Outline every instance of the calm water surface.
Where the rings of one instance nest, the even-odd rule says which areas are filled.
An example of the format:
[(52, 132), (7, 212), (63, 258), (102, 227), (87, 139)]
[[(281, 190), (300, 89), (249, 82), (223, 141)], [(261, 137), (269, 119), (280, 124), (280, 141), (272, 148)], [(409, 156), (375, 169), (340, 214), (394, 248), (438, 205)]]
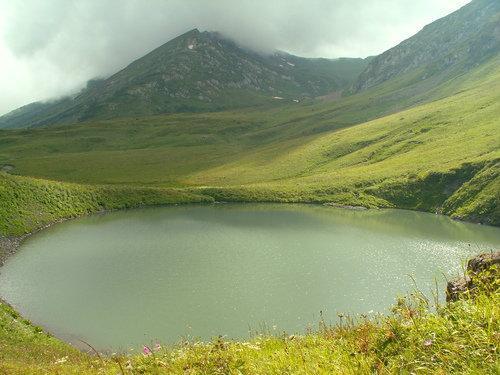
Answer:
[(232, 338), (246, 338), (252, 332), (266, 328), (272, 331), (303, 332), (309, 327), (316, 327), (321, 310), (327, 321), (335, 321), (338, 312), (362, 313), (387, 311), (397, 296), (413, 289), (412, 275), (422, 291), (430, 292), (437, 278), (442, 293), (445, 275), (450, 277), (460, 273), (463, 261), (471, 254), (500, 248), (500, 229), (456, 222), (445, 217), (399, 210), (352, 211), (311, 205), (227, 205), (211, 206), (181, 206), (117, 212), (83, 218), (57, 225), (30, 238), (0, 271), (0, 295), (31, 320), (76, 345), (82, 339), (101, 349), (120, 350), (154, 342), (172, 343), (184, 338), (208, 339), (220, 334)]

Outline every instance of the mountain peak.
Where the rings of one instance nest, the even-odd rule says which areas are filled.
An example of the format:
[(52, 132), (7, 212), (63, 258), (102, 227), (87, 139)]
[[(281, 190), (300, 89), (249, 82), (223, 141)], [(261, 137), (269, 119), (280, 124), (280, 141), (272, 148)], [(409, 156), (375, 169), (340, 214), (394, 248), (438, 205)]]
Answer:
[(169, 41), (172, 41), (178, 39), (183, 39), (196, 37), (200, 35), (201, 33), (198, 28), (194, 28), (184, 33), (179, 35), (171, 40)]
[(366, 65), (363, 59), (347, 59), (347, 61), (303, 58), (287, 54), (263, 55), (244, 48), (217, 32), (200, 31), (195, 28), (178, 36), (133, 62), (109, 78), (90, 83), (75, 97), (52, 103), (29, 107), (24, 110), (0, 118), (0, 127), (33, 126), (55, 123), (69, 123), (97, 119), (147, 115), (178, 112), (212, 111), (271, 103), (275, 104), (284, 102), (295, 103), (304, 99), (341, 91), (350, 85)]

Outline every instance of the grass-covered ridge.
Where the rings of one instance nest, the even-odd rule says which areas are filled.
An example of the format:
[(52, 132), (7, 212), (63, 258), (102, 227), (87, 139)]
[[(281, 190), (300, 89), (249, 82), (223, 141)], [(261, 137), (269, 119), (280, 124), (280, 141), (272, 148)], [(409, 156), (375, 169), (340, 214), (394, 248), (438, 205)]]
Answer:
[[(208, 195), (217, 200), (238, 201), (325, 202), (372, 207), (396, 207), (443, 213), (454, 217), (496, 225), (500, 224), (499, 195), (500, 188), (499, 165), (500, 157), (498, 123), (500, 116), (500, 58), (495, 58), (466, 74), (443, 84), (422, 96), (416, 95), (408, 102), (396, 104), (386, 97), (391, 90), (389, 82), (368, 91), (333, 102), (301, 104), (262, 111), (254, 110), (199, 114), (187, 114), (116, 120), (49, 128), (0, 131), (0, 166), (11, 173), (84, 184), (78, 191), (111, 191), (109, 185), (114, 185), (114, 193), (131, 199), (131, 185), (138, 188), (133, 191), (155, 195), (161, 190), (139, 189), (143, 187), (170, 188), (169, 202), (177, 200), (176, 194)], [(12, 198), (3, 209), (13, 211), (0, 217), (16, 222), (17, 209)], [(92, 207), (112, 208), (132, 206), (136, 204), (105, 205), (107, 198), (91, 202)], [(13, 196), (23, 200), (23, 190)], [(104, 190), (93, 185), (108, 185)], [(154, 198), (151, 203), (156, 204), (162, 200)], [(399, 111), (398, 106), (410, 107)], [(424, 102), (415, 106), (414, 100)]]
[(431, 173), (404, 179), (397, 182), (388, 182), (351, 191), (345, 188), (322, 189), (317, 187), (258, 185), (240, 186), (182, 188), (150, 187), (115, 185), (89, 185), (59, 182), (27, 177), (15, 176), (0, 172), (0, 237), (20, 236), (39, 229), (58, 221), (100, 211), (179, 203), (210, 203), (216, 201), (249, 202), (277, 202), (332, 203), (373, 208), (380, 207), (397, 207), (444, 213), (453, 217), (496, 225), (500, 224), (498, 208), (499, 175), (500, 169), (497, 162), (489, 162), (468, 165), (442, 173)]
[(211, 202), (211, 198), (175, 189), (117, 186), (92, 186), (50, 181), (25, 177), (15, 177), (0, 172), (0, 236), (18, 236), (43, 227), (59, 220), (79, 216), (104, 210), (122, 209), (147, 205), (155, 205), (177, 203)]
[(216, 339), (209, 343), (191, 342), (172, 347), (162, 347), (156, 343), (144, 348), (144, 353), (107, 356), (90, 355), (80, 352), (53, 338), (23, 319), (7, 305), (0, 304), (0, 372), (12, 374), (45, 373), (86, 374), (144, 374), (148, 373), (175, 374), (323, 374), (338, 373), (342, 374), (395, 373), (436, 374), (493, 374), (500, 370), (500, 358), (498, 333), (500, 329), (500, 289), (498, 267), (478, 275), (472, 275), (476, 289), (455, 302), (437, 306), (418, 292), (397, 302), (391, 315), (372, 319), (361, 317), (354, 320), (344, 316), (340, 324), (330, 326), (320, 322), (317, 330), (299, 335), (259, 335), (247, 342), (238, 342)]

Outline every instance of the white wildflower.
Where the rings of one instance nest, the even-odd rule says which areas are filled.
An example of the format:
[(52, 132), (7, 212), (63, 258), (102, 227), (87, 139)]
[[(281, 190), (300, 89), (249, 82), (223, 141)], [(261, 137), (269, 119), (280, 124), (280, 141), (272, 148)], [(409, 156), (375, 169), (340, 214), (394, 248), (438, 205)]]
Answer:
[(67, 362), (68, 358), (68, 356), (64, 356), (66, 357), (63, 357), (55, 361), (55, 364), (62, 364), (66, 362)]

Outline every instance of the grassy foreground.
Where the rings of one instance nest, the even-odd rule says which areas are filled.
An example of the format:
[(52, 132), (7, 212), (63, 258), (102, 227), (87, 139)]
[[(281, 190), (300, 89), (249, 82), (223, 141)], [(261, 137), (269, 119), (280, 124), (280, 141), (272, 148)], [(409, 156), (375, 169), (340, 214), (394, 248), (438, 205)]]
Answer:
[(498, 277), (485, 283), (486, 274), (475, 276), (474, 281), (478, 287), (473, 295), (465, 295), (458, 301), (438, 306), (435, 311), (431, 311), (431, 302), (418, 292), (398, 300), (391, 315), (370, 319), (360, 317), (355, 321), (345, 316), (338, 325), (328, 326), (321, 321), (317, 330), (298, 336), (281, 335), (277, 336), (261, 335), (248, 342), (225, 341), (221, 337), (209, 343), (193, 342), (180, 344), (174, 347), (161, 347), (160, 343), (144, 348), (143, 353), (108, 356), (82, 353), (55, 339), (23, 319), (8, 306), (0, 304), (0, 373), (17, 374), (43, 373), (60, 374), (291, 374), (366, 374), (370, 373), (437, 374), (491, 374), (500, 372), (500, 285)]

